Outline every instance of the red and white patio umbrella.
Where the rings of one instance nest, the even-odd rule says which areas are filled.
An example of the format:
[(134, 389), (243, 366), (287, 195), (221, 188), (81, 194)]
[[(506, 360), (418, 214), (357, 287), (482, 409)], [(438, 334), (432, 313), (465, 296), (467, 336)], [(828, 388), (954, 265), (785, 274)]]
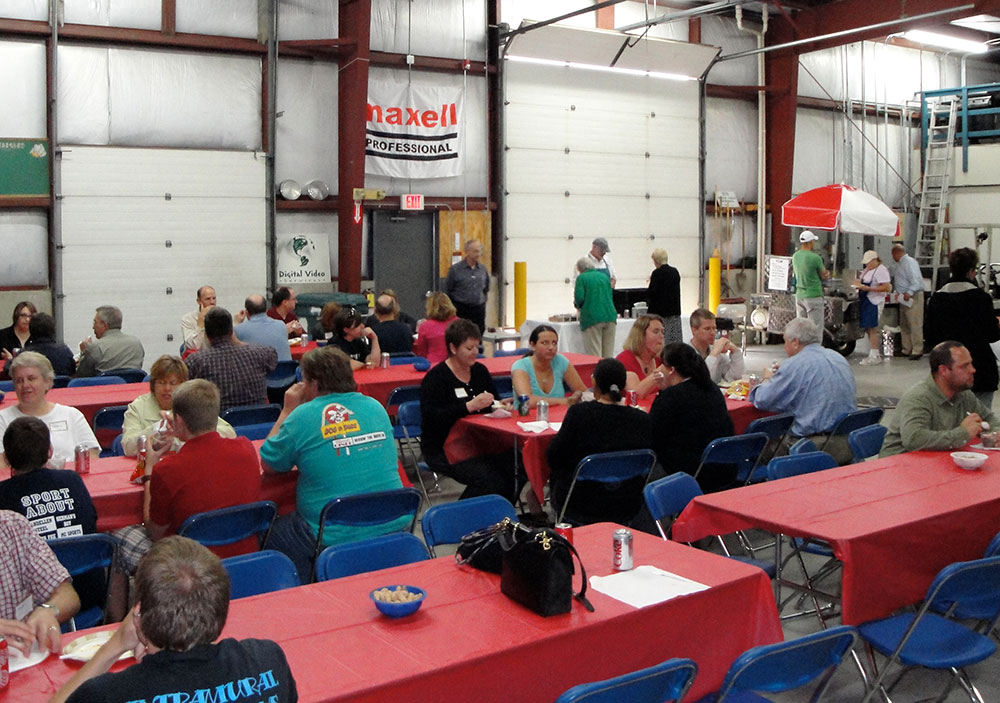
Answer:
[(896, 214), (883, 202), (869, 193), (844, 184), (832, 184), (807, 191), (787, 201), (782, 207), (782, 224), (789, 226), (882, 236), (897, 236), (899, 232), (899, 220)]

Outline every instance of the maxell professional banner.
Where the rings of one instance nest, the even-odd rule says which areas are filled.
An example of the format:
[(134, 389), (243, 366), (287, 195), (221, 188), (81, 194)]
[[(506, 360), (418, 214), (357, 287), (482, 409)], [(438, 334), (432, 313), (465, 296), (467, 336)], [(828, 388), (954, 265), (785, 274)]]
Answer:
[(461, 88), (434, 88), (387, 82), (370, 81), (367, 108), (366, 153), (366, 173), (402, 178), (435, 178), (455, 176), (462, 173), (462, 158), (463, 138), (461, 127), (463, 93)]

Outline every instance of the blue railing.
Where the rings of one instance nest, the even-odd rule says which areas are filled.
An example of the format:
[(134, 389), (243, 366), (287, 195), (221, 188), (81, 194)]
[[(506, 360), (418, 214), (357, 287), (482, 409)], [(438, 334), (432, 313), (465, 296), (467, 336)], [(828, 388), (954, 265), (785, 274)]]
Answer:
[[(921, 122), (922, 152), (926, 149), (928, 141), (931, 110), (939, 113), (948, 111), (940, 104), (942, 99), (952, 98), (959, 101), (956, 119), (955, 141), (962, 146), (963, 156), (963, 172), (968, 172), (968, 148), (970, 143), (990, 139), (1000, 139), (1000, 84), (985, 84), (921, 92)], [(929, 102), (936, 104), (929, 108)]]

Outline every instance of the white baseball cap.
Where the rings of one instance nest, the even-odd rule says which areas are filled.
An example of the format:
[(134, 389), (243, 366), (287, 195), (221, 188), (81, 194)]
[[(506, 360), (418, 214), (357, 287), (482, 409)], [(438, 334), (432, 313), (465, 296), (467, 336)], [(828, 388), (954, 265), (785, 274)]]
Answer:
[(804, 230), (799, 237), (800, 243), (807, 243), (813, 241), (818, 241), (818, 237), (812, 231), (808, 230)]
[(863, 254), (861, 262), (862, 262), (862, 265), (866, 265), (873, 260), (880, 258), (876, 251), (872, 250), (868, 250)]

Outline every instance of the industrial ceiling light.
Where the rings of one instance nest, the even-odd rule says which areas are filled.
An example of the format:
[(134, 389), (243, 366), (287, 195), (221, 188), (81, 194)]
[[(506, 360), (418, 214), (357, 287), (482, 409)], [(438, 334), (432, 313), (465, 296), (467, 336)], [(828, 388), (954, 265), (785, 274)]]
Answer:
[(515, 62), (561, 67), (567, 67), (577, 69), (613, 73), (621, 75), (628, 75), (678, 81), (695, 81), (699, 78), (680, 74), (605, 66), (568, 61), (564, 61), (549, 59), (509, 55), (505, 58)]
[(988, 49), (987, 44), (949, 35), (923, 30), (909, 30), (902, 33), (902, 37), (913, 42), (965, 53), (985, 53)]

